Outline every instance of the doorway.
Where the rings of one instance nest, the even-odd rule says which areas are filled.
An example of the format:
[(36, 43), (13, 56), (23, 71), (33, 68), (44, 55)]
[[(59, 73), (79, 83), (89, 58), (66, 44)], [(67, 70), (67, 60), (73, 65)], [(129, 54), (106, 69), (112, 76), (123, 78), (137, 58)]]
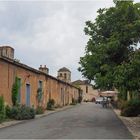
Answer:
[(30, 84), (26, 84), (26, 106), (30, 106)]

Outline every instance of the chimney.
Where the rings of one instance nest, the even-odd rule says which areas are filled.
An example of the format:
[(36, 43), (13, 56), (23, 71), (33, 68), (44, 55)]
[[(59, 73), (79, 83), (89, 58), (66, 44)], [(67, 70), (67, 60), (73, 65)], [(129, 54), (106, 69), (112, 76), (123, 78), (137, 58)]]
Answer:
[(43, 73), (48, 74), (49, 74), (49, 70), (46, 66), (45, 64), (44, 67), (41, 65), (40, 64), (39, 71), (45, 72)]
[(0, 46), (0, 56), (9, 58), (10, 59), (14, 59), (14, 49), (12, 47), (8, 46)]

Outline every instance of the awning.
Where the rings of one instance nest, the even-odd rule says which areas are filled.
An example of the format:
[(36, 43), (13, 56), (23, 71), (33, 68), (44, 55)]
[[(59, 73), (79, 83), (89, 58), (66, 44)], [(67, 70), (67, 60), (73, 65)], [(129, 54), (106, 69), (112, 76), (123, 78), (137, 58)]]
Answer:
[(105, 92), (100, 92), (101, 97), (102, 96), (111, 97), (115, 96), (118, 92), (116, 91), (103, 91)]

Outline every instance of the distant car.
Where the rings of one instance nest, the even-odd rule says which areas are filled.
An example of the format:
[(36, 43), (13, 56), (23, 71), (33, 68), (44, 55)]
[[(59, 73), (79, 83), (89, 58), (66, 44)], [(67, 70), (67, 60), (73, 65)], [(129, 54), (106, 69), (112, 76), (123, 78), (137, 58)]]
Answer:
[(97, 104), (101, 104), (103, 100), (103, 97), (98, 97), (97, 99), (96, 97), (95, 103)]

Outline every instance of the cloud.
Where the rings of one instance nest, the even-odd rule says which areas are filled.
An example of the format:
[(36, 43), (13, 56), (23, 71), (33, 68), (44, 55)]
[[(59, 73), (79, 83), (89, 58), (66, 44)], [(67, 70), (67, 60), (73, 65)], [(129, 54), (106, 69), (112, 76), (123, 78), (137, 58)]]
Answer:
[(38, 68), (40, 64), (45, 65), (45, 63), (50, 70), (50, 74), (56, 77), (58, 69), (64, 66), (69, 68), (72, 72), (72, 80), (81, 79), (81, 74), (77, 70), (80, 57), (84, 55), (85, 46), (87, 41), (87, 37), (84, 34), (83, 30), (85, 25), (85, 21), (89, 20), (93, 20), (97, 15), (96, 11), (101, 7), (109, 7), (113, 5), (112, 1), (105, 2), (103, 1), (67, 1), (24, 1), (20, 2), (16, 1), (8, 2), (0, 2), (0, 5), (3, 4), (2, 9), (0, 6), (0, 11), (3, 11), (0, 14), (0, 45), (6, 44), (10, 45), (15, 48), (15, 57), (21, 60), (21, 62), (31, 66), (35, 68)]

